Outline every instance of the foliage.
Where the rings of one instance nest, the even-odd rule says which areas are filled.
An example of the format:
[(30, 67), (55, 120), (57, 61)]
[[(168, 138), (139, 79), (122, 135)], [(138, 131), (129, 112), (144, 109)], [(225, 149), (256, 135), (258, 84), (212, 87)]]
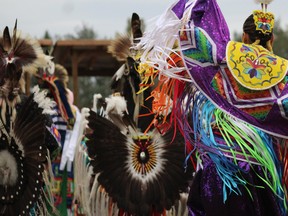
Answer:
[[(85, 76), (81, 76), (79, 77), (78, 78), (79, 91), (78, 102), (78, 106), (79, 108), (86, 107), (92, 107), (93, 101), (93, 95), (96, 94), (101, 94), (103, 98), (104, 98), (108, 96), (112, 93), (110, 88), (111, 78), (112, 77), (105, 77), (97, 76), (91, 77)], [(72, 90), (72, 86), (70, 82), (69, 87), (70, 85)]]
[[(92, 107), (93, 101), (93, 95), (96, 93), (100, 93), (104, 97), (108, 96), (110, 93), (110, 88), (106, 87), (109, 86), (111, 79), (110, 77), (104, 77), (96, 76), (92, 77), (86, 76), (79, 76), (78, 79), (79, 93), (78, 100), (78, 104), (79, 108), (84, 107)], [(81, 28), (76, 29), (76, 35), (65, 35), (66, 40), (67, 39), (95, 39), (97, 36), (96, 32), (92, 28), (85, 24), (83, 24)]]
[(66, 39), (95, 39), (97, 38), (97, 34), (91, 26), (90, 28), (87, 24), (83, 23), (81, 27), (76, 27), (76, 35), (72, 34), (67, 34), (63, 37)]
[(288, 59), (288, 28), (284, 29), (282, 29), (280, 25), (280, 21), (278, 21), (275, 23), (274, 32), (274, 42), (273, 47), (274, 53), (286, 59)]
[(44, 34), (43, 39), (52, 39), (52, 38), (49, 32), (48, 31), (47, 29)]

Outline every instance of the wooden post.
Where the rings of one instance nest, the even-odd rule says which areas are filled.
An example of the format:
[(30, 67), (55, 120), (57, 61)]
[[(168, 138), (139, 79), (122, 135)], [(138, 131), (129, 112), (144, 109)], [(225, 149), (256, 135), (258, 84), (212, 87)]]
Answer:
[(72, 53), (72, 72), (73, 88), (74, 99), (74, 103), (77, 107), (79, 104), (78, 96), (79, 91), (78, 78), (78, 56), (75, 50), (73, 50)]

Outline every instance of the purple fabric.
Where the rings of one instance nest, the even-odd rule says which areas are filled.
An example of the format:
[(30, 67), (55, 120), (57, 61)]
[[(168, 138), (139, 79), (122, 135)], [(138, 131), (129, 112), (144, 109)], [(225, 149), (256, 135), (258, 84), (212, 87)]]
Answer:
[[(239, 185), (242, 194), (238, 195), (234, 193), (229, 194), (226, 203), (223, 203), (223, 183), (218, 174), (214, 163), (210, 161), (206, 163), (204, 169), (199, 171), (196, 175), (192, 183), (189, 195), (188, 202), (189, 216), (214, 216), (218, 215), (225, 216), (276, 216), (284, 216), (281, 212), (277, 202), (275, 194), (257, 177), (254, 171), (243, 173), (244, 177), (251, 185), (247, 185), (254, 200), (252, 200), (245, 187)], [(249, 171), (249, 165), (241, 164)], [(264, 186), (263, 188), (253, 187), (252, 185)], [(254, 169), (261, 173), (256, 165)]]
[[(279, 107), (277, 104), (277, 99), (278, 98), (274, 99), (274, 104), (271, 110), (268, 115), (264, 121), (259, 120), (244, 112), (239, 109), (231, 104), (214, 90), (211, 85), (211, 81), (219, 69), (219, 67), (214, 67), (212, 66), (203, 68), (203, 67), (196, 66), (190, 71), (191, 75), (197, 86), (210, 100), (220, 108), (234, 116), (259, 128), (267, 132), (267, 133), (279, 135), (283, 136), (288, 137), (288, 120), (282, 117)], [(281, 97), (288, 94), (288, 86), (287, 83), (280, 96)]]
[(184, 9), (185, 11), (186, 0), (180, 0), (173, 6), (172, 10), (179, 19), (181, 19), (183, 15)]
[[(274, 105), (264, 121), (259, 120), (235, 107), (236, 104), (230, 103), (213, 89), (211, 83), (221, 64), (226, 65), (225, 60), (226, 45), (230, 39), (229, 29), (221, 12), (216, 0), (197, 0), (192, 10), (191, 20), (194, 22), (195, 26), (206, 31), (209, 36), (211, 41), (215, 43), (216, 47), (213, 48), (216, 57), (213, 65), (203, 67), (203, 65), (191, 64), (186, 55), (186, 63), (190, 73), (191, 77), (198, 89), (204, 93), (217, 107), (234, 116), (263, 130), (271, 134), (288, 138), (288, 99), (284, 99), (280, 100), (280, 98), (288, 94), (288, 85), (287, 83), (281, 95), (274, 99), (273, 98)], [(172, 9), (173, 11), (178, 17), (182, 17), (185, 8), (184, 4), (186, 1), (181, 0)], [(181, 44), (183, 51), (187, 46), (187, 40)], [(196, 45), (192, 42), (191, 40), (191, 45)], [(180, 13), (182, 8), (182, 14)]]
[(226, 52), (226, 46), (227, 44), (230, 40), (230, 36), (229, 29), (226, 22), (224, 17), (216, 1), (217, 0), (198, 0), (193, 8), (191, 18), (196, 26), (200, 27), (205, 30), (217, 46), (217, 62), (220, 63), (222, 62), (225, 56)]

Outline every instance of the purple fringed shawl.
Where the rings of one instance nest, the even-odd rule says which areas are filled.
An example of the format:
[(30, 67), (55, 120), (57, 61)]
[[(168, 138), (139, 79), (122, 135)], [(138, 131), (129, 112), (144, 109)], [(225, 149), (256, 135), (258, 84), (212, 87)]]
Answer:
[[(220, 72), (224, 72), (226, 67), (225, 58), (226, 46), (230, 39), (228, 27), (216, 1), (217, 0), (199, 0), (192, 3), (194, 5), (191, 14), (190, 21), (186, 26), (186, 30), (180, 32), (180, 41), (182, 53), (184, 57), (186, 66), (189, 70), (191, 77), (198, 89), (208, 97), (217, 107), (234, 116), (271, 134), (281, 137), (288, 138), (288, 84), (284, 82), (285, 86), (282, 91), (272, 91), (270, 96), (265, 98), (273, 106), (264, 120), (257, 119), (235, 106), (239, 102), (241, 98), (237, 98), (233, 89), (227, 89), (225, 93), (226, 98), (233, 98), (229, 102), (212, 87), (212, 82), (216, 74)], [(179, 19), (184, 15), (186, 1), (180, 1), (171, 9)], [(245, 101), (246, 106), (253, 107), (257, 112), (257, 107), (262, 101), (257, 99), (254, 101)]]
[[(241, 165), (246, 167), (247, 173), (242, 174), (247, 181), (251, 183), (245, 187), (239, 184), (239, 188), (242, 194), (231, 193), (225, 204), (223, 201), (223, 183), (216, 170), (216, 165), (211, 161), (207, 161), (204, 166), (204, 169), (199, 171), (196, 175), (191, 186), (188, 200), (189, 212), (188, 216), (212, 216), (216, 215), (227, 216), (273, 216), (284, 216), (280, 209), (275, 195), (268, 186), (263, 183), (254, 171), (248, 171), (252, 168), (246, 163), (241, 161)], [(262, 172), (258, 166), (254, 166), (254, 168), (260, 176)], [(251, 184), (258, 185), (263, 187), (256, 187)], [(247, 193), (247, 187), (251, 194)], [(250, 199), (250, 194), (254, 198)]]

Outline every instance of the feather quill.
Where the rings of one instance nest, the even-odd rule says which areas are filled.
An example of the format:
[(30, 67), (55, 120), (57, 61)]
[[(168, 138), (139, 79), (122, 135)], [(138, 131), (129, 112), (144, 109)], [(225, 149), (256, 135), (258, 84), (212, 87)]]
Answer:
[(257, 3), (264, 4), (269, 4), (274, 0), (253, 0)]
[(11, 40), (8, 27), (5, 27), (3, 34), (3, 38), (4, 44), (3, 42), (3, 47), (6, 52), (10, 51), (11, 47)]

